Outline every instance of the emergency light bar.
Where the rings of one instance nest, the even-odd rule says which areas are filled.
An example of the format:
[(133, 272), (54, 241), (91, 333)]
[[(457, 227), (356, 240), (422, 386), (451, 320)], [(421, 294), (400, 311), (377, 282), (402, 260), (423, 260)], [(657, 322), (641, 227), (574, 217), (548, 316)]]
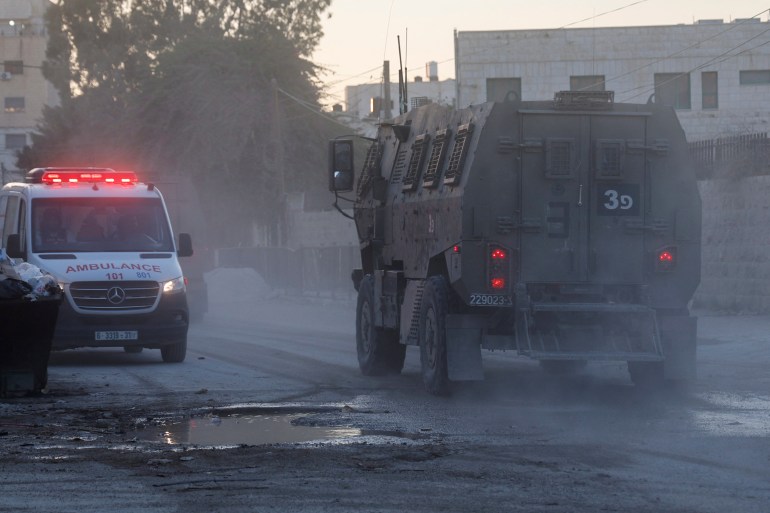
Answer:
[(117, 172), (108, 168), (37, 168), (29, 171), (25, 180), (29, 183), (41, 183), (49, 185), (57, 184), (96, 183), (131, 184), (137, 183), (138, 179), (135, 173), (131, 171), (123, 172)]

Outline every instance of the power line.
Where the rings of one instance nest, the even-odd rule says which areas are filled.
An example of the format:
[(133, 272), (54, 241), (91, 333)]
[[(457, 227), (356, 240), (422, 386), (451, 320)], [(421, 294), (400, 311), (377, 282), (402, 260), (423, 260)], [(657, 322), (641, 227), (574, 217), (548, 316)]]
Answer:
[[(765, 34), (770, 32), (769, 28), (731, 48), (723, 53), (704, 62), (685, 72), (680, 73), (675, 77), (660, 83), (658, 87), (665, 85), (677, 80), (681, 76), (686, 75), (704, 68), (712, 64), (717, 64), (729, 59), (737, 56), (770, 43), (770, 41), (766, 41), (760, 45), (744, 50), (733, 55), (730, 55), (733, 51), (738, 49)], [(653, 87), (645, 86), (640, 86), (624, 91), (618, 94), (632, 93), (637, 90), (644, 88), (644, 90), (625, 99), (630, 100), (643, 95), (653, 93), (656, 88), (654, 84)]]
[(317, 105), (306, 100), (304, 100), (290, 93), (279, 87), (276, 87), (276, 90), (305, 109), (322, 118), (335, 124), (350, 130), (350, 126), (344, 124), (332, 117), (325, 114), (319, 110)]
[(750, 18), (737, 23), (733, 23), (726, 29), (712, 36), (697, 42), (667, 56), (638, 67), (629, 71), (605, 80), (605, 83), (625, 77), (643, 69), (672, 58), (700, 45), (716, 38), (730, 31), (743, 25), (769, 11), (770, 9), (761, 11)]
[[(637, 5), (648, 2), (650, 0), (637, 0), (629, 4), (577, 21), (569, 23), (553, 30), (560, 30), (570, 26), (588, 21), (613, 13), (618, 12)], [(380, 68), (377, 67), (328, 84), (327, 87), (331, 87), (367, 74)], [(507, 46), (507, 44), (481, 51), (468, 54), (470, 56)], [(442, 61), (438, 61), (437, 64), (443, 64), (454, 61), (454, 57)], [(418, 70), (416, 66), (415, 68), (406, 70), (407, 72)], [(391, 78), (397, 78), (397, 73), (392, 73)], [(390, 23), (390, 16), (388, 19), (388, 28)]]
[(630, 4), (601, 13), (588, 18), (567, 24), (562, 26), (557, 29), (563, 29), (586, 21), (590, 21), (605, 15), (610, 14), (621, 11), (627, 8), (635, 6), (635, 5), (644, 3), (650, 0), (639, 0)]

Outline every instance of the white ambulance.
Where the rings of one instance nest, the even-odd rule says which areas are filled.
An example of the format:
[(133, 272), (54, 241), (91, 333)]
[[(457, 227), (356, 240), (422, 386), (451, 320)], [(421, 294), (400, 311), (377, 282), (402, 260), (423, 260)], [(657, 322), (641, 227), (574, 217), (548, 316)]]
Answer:
[(185, 359), (189, 319), (185, 281), (177, 257), (192, 256), (192, 243), (189, 234), (179, 234), (179, 244), (175, 243), (163, 197), (153, 184), (140, 183), (135, 173), (96, 168), (38, 168), (28, 172), (24, 183), (9, 183), (0, 190), (0, 226), (2, 246), (8, 256), (29, 262), (57, 279), (64, 293), (53, 341), (53, 350), (80, 347), (122, 347), (128, 352), (139, 352), (144, 348), (159, 348), (164, 362), (181, 362)]

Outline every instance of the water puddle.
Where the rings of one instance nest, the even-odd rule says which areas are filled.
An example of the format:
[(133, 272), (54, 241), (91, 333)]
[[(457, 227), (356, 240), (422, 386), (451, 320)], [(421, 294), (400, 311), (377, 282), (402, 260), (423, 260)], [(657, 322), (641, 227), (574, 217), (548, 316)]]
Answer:
[(712, 409), (697, 411), (694, 414), (696, 424), (704, 431), (715, 435), (727, 436), (764, 437), (770, 436), (770, 397), (721, 393), (712, 393), (701, 396), (716, 407)]
[(355, 437), (364, 434), (360, 429), (319, 426), (296, 425), (291, 422), (304, 416), (298, 413), (272, 413), (270, 414), (235, 414), (224, 416), (213, 415), (168, 422), (162, 426), (150, 427), (137, 433), (137, 440), (161, 442), (168, 444), (187, 444), (211, 446), (252, 445), (274, 444), (337, 440)]

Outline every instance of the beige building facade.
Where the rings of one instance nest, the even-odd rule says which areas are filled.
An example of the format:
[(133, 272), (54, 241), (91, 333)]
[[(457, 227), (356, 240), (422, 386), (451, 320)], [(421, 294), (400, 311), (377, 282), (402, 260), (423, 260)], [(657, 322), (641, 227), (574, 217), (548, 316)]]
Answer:
[(0, 5), (0, 99), (2, 107), (0, 111), (0, 167), (3, 183), (19, 179), (19, 172), (16, 167), (17, 152), (27, 145), (31, 144), (31, 134), (40, 118), (45, 105), (58, 105), (58, 97), (52, 85), (42, 77), (41, 65), (45, 59), (47, 36), (43, 19), (49, 0), (1, 0)]
[[(399, 85), (396, 79), (389, 83), (388, 95), (386, 93), (384, 83), (367, 83), (345, 87), (345, 110), (346, 114), (360, 120), (374, 120), (387, 119), (399, 114)], [(437, 62), (428, 62), (425, 68), (425, 76), (407, 77), (407, 109), (410, 110), (426, 103), (436, 103), (449, 106), (455, 106), (456, 87), (454, 79), (439, 80)], [(391, 102), (387, 105), (385, 99), (389, 95)]]
[(518, 96), (525, 100), (547, 100), (553, 98), (554, 92), (564, 90), (613, 90), (616, 102), (644, 103), (654, 95), (655, 100), (674, 106), (690, 141), (696, 141), (733, 135), (770, 132), (770, 23), (756, 18), (726, 22), (719, 20), (702, 20), (690, 25), (469, 32), (457, 32), (455, 38), (457, 94), (458, 105), (462, 107), (491, 100), (501, 101), (507, 96)]

